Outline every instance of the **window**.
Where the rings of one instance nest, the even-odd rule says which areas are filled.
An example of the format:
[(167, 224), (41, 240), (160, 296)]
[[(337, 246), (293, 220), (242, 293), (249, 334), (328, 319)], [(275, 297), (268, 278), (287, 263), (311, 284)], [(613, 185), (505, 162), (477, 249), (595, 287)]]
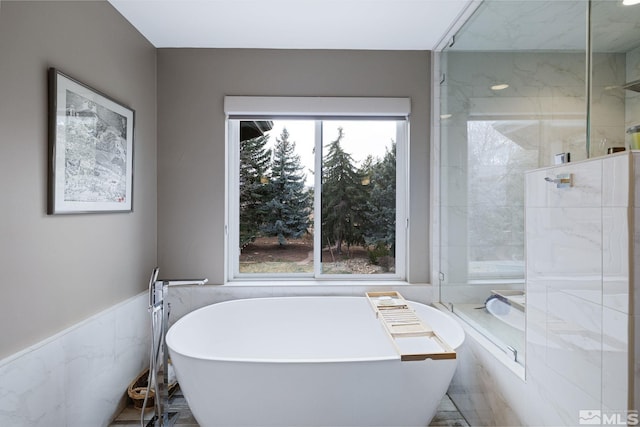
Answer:
[[(227, 97), (225, 106), (228, 116), (228, 219), (227, 224), (228, 280), (252, 280), (261, 278), (298, 279), (405, 279), (406, 229), (407, 124), (408, 100), (402, 104), (405, 112), (392, 114), (383, 109), (377, 114), (368, 104), (360, 104), (361, 98), (329, 99), (335, 106), (327, 108), (327, 98), (288, 98), (295, 104), (300, 101), (309, 101), (298, 112), (282, 114), (281, 108), (260, 104), (266, 98)], [(245, 111), (252, 99), (261, 111)], [(321, 112), (316, 109), (317, 100), (324, 100)], [(359, 108), (364, 105), (369, 109), (363, 113)], [(275, 105), (284, 98), (273, 98)]]
[(469, 278), (477, 280), (488, 279), (522, 279), (524, 275), (524, 172), (538, 167), (539, 148), (537, 141), (542, 139), (538, 136), (545, 132), (545, 122), (537, 120), (477, 120), (467, 122), (468, 146), (468, 184), (467, 188), (468, 216), (467, 214)]

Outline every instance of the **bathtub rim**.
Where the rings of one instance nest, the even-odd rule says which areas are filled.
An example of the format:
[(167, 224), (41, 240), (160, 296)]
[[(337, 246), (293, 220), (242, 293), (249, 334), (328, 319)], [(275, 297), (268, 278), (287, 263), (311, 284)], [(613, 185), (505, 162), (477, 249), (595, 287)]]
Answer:
[[(166, 343), (169, 352), (174, 352), (186, 358), (211, 362), (228, 362), (274, 364), (319, 364), (344, 363), (400, 361), (400, 357), (389, 337), (388, 343), (389, 351), (387, 355), (363, 357), (317, 358), (319, 359), (305, 358), (301, 359), (289, 358), (238, 357), (204, 356), (189, 354), (183, 351), (179, 351), (170, 345), (172, 329), (184, 319), (194, 313), (210, 309), (214, 306), (222, 304), (230, 304), (261, 300), (278, 300), (331, 298), (352, 299), (367, 299), (363, 296), (343, 296), (326, 295), (322, 296), (284, 296), (243, 298), (218, 302), (201, 307), (188, 313), (174, 323), (167, 332)], [(461, 336), (459, 342), (453, 344), (449, 343), (456, 352), (463, 344), (465, 339), (465, 330), (456, 318), (440, 310), (436, 307), (415, 301), (408, 300), (409, 305), (415, 308), (421, 306), (432, 312), (435, 316), (440, 317), (457, 329)], [(431, 360), (435, 362), (440, 360), (427, 359), (420, 362), (427, 362)], [(457, 359), (445, 359), (454, 361)]]

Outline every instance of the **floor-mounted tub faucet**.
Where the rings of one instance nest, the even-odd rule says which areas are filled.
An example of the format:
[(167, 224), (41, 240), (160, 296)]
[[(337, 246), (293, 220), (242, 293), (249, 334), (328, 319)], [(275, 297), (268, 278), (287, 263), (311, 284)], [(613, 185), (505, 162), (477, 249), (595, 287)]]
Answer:
[[(168, 350), (165, 339), (168, 328), (168, 322), (170, 311), (170, 306), (166, 300), (168, 288), (176, 286), (201, 286), (207, 283), (209, 279), (181, 279), (177, 280), (157, 279), (159, 270), (156, 266), (152, 272), (149, 284), (149, 312), (151, 313), (152, 339), (150, 362), (150, 372), (148, 382), (148, 392), (153, 382), (155, 389), (155, 406), (156, 414), (147, 426), (166, 427), (174, 425), (178, 417), (176, 413), (170, 414), (168, 410), (168, 403), (169, 399), (168, 392), (169, 385), (168, 372)], [(141, 425), (144, 425), (144, 408), (147, 404), (145, 399), (141, 416)]]
[(152, 275), (152, 279), (150, 283), (149, 296), (150, 294), (150, 310), (161, 305), (167, 292), (167, 287), (182, 286), (191, 286), (195, 285), (202, 286), (208, 282), (208, 278), (200, 279), (185, 279), (177, 280), (157, 279), (158, 272), (158, 268), (154, 268)]

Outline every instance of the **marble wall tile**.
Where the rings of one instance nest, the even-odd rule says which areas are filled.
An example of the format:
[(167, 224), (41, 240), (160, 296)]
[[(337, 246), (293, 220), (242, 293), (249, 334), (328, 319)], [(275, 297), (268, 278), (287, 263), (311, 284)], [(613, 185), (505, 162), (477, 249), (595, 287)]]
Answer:
[[(540, 166), (547, 166), (555, 164), (555, 155), (559, 153), (570, 153), (572, 163), (586, 159), (586, 129), (584, 125), (586, 118), (574, 113), (564, 118), (560, 113), (551, 120), (546, 122), (545, 131), (543, 139), (544, 143), (540, 145)], [(560, 100), (562, 104), (566, 104), (566, 100)], [(559, 107), (554, 105), (554, 109)]]
[(606, 147), (619, 146), (625, 146), (625, 91), (621, 87), (625, 81), (625, 54), (609, 54), (599, 53), (592, 56), (593, 77), (591, 99), (591, 156), (597, 156), (606, 155)]
[(441, 139), (446, 142), (441, 145), (441, 167), (448, 166), (462, 168), (466, 169), (468, 161), (467, 144), (466, 146), (467, 134), (467, 126), (466, 117), (453, 116), (446, 120), (447, 127), (441, 130)]
[(640, 47), (638, 47), (626, 53), (625, 63), (626, 67), (625, 72), (626, 82), (634, 81), (640, 79)]
[(624, 84), (626, 77), (626, 53), (594, 53), (591, 58), (592, 64), (592, 83), (595, 87), (604, 88), (608, 86), (620, 85)]
[(630, 367), (629, 360), (629, 330), (631, 318), (628, 314), (604, 307), (602, 314), (602, 399), (603, 409), (617, 411), (629, 409), (628, 405), (629, 387), (629, 371)]
[[(472, 425), (514, 426), (519, 425), (553, 426), (566, 425), (578, 425), (579, 410), (600, 408), (599, 399), (595, 399), (583, 391), (580, 386), (551, 370), (538, 360), (527, 361), (526, 381), (515, 375), (501, 363), (500, 356), (481, 344), (482, 339), (477, 337), (477, 333), (468, 331), (463, 350), (459, 354), (459, 366), (449, 392), (455, 402)], [(529, 370), (533, 365), (535, 374)], [(543, 370), (535, 368), (538, 364)]]
[(466, 168), (451, 166), (443, 166), (442, 171), (445, 175), (441, 182), (441, 187), (446, 194), (441, 198), (441, 207), (447, 207), (455, 206), (462, 207), (467, 205), (467, 177)]
[(566, 378), (551, 371), (547, 371), (547, 375), (540, 375), (527, 379), (527, 387), (524, 397), (528, 403), (525, 425), (546, 426), (577, 426), (579, 422), (579, 411), (586, 409), (600, 409), (600, 398), (594, 398), (577, 385)]
[(599, 125), (591, 125), (591, 137), (590, 156), (593, 158), (607, 155), (607, 149), (611, 147), (629, 147), (626, 142), (625, 127), (623, 123), (617, 126)]
[(441, 125), (446, 128), (453, 126), (459, 126), (463, 123), (466, 127), (466, 118), (468, 117), (469, 105), (469, 99), (473, 94), (473, 86), (469, 84), (461, 83), (462, 82), (453, 84), (448, 82), (441, 86), (441, 93), (440, 114), (452, 114), (451, 120), (441, 121)]
[[(626, 107), (625, 116), (625, 130), (631, 127), (640, 125), (640, 93), (627, 90), (625, 96), (625, 103)], [(626, 147), (630, 149), (630, 135), (627, 134), (625, 139), (627, 143)]]
[(40, 348), (29, 351), (5, 364), (0, 365), (0, 421), (0, 425), (7, 426), (23, 426), (46, 427), (54, 425), (67, 425), (68, 419), (65, 404), (66, 394), (65, 379), (65, 353), (61, 341), (54, 341), (43, 344)]
[(149, 351), (151, 340), (151, 324), (150, 315), (148, 311), (148, 299), (145, 295), (140, 297), (131, 299), (123, 304), (116, 307), (115, 322), (115, 364), (121, 367), (124, 373), (127, 378), (132, 378), (146, 366), (147, 358), (141, 358), (141, 355), (146, 355)]
[(449, 245), (442, 248), (441, 257), (441, 269), (445, 274), (446, 286), (464, 284), (468, 283), (468, 250), (466, 244), (464, 245)]
[(599, 126), (608, 126), (617, 127), (620, 131), (624, 132), (625, 113), (625, 94), (621, 89), (597, 88), (594, 92), (592, 98), (592, 125)]
[(527, 211), (527, 279), (545, 279), (550, 289), (557, 289), (596, 303), (602, 303), (602, 264), (601, 249), (602, 245), (601, 208), (533, 208)]
[(632, 152), (632, 167), (634, 180), (633, 181), (633, 207), (640, 208), (640, 152)]
[(66, 426), (70, 427), (107, 426), (125, 402), (127, 386), (148, 363), (149, 347), (149, 327), (144, 321), (147, 305), (147, 297), (145, 293), (117, 305), (82, 322), (22, 352), (0, 362), (0, 426)]
[[(115, 363), (115, 309), (93, 319), (90, 326), (74, 328), (62, 337), (62, 343), (65, 356), (65, 375), (64, 384), (66, 397), (65, 401), (66, 411), (68, 418), (67, 425), (88, 425), (93, 421), (97, 426), (108, 422), (113, 413), (104, 414), (104, 410), (100, 411), (100, 407), (104, 405), (103, 398), (107, 398), (106, 391), (111, 391), (111, 384), (100, 383), (116, 373), (113, 370)], [(109, 407), (116, 409), (120, 395), (111, 401)], [(101, 384), (98, 389), (95, 384)]]
[[(540, 169), (527, 173), (525, 184), (528, 207), (600, 207), (602, 203), (602, 165), (600, 161), (593, 160), (574, 164), (570, 163), (560, 166)], [(553, 183), (545, 181), (545, 178), (554, 179), (563, 174), (572, 174), (573, 186), (569, 188), (559, 188)]]
[[(640, 93), (627, 90), (625, 94), (626, 111), (625, 112), (625, 126), (626, 128), (637, 125), (640, 125)], [(629, 82), (640, 79), (640, 47), (626, 53), (626, 81)]]
[(470, 425), (514, 426), (523, 425), (522, 421), (511, 407), (526, 404), (518, 397), (523, 395), (525, 383), (512, 372), (507, 369), (474, 338), (474, 334), (466, 327), (467, 333), (464, 344), (458, 352), (458, 366), (448, 392), (451, 398)]
[(602, 249), (603, 274), (602, 281), (602, 301), (604, 306), (625, 313), (629, 313), (630, 282), (629, 249), (631, 228), (629, 222), (629, 207), (602, 207), (603, 234)]
[(526, 297), (527, 301), (526, 324), (526, 332), (525, 336), (527, 357), (525, 361), (525, 366), (527, 374), (527, 378), (536, 378), (539, 374), (544, 375), (547, 368), (547, 329), (546, 325), (547, 313), (547, 291), (546, 280), (544, 279), (528, 279), (526, 283)]
[(568, 164), (555, 167), (549, 174), (553, 178), (563, 174), (572, 174), (573, 184), (572, 188), (558, 188), (554, 185), (548, 185), (548, 206), (559, 208), (562, 207), (601, 207), (602, 203), (602, 162), (594, 160), (582, 162), (577, 164)]
[[(222, 286), (220, 285), (188, 286), (171, 289), (168, 298), (171, 307), (170, 326), (190, 312), (209, 305), (221, 302), (240, 299), (253, 298), (285, 297), (302, 296), (352, 296), (363, 297), (367, 291), (380, 291), (380, 285), (357, 285), (347, 281), (343, 283), (336, 283), (329, 285), (313, 285), (291, 282), (287, 284), (269, 283), (250, 285), (245, 284), (239, 285), (230, 284)], [(415, 284), (410, 286), (402, 285), (392, 285), (384, 286), (384, 290), (398, 290), (406, 299), (430, 305), (434, 300), (434, 287), (430, 285), (421, 285)]]
[[(630, 159), (628, 153), (591, 160), (577, 165), (565, 165), (527, 173), (527, 326), (526, 330), (527, 346), (527, 399), (531, 406), (525, 417), (527, 425), (578, 425), (578, 410), (593, 409), (615, 410), (625, 407), (629, 394), (628, 385), (637, 383), (628, 372), (629, 366), (639, 367), (629, 360), (628, 324), (633, 321), (625, 310), (629, 296), (629, 249)], [(576, 176), (591, 180), (589, 184), (573, 189), (586, 194), (553, 200), (541, 182), (541, 175), (565, 170), (577, 166)], [(579, 283), (585, 276), (592, 276), (592, 285), (585, 287)], [(569, 248), (581, 246), (586, 252), (578, 250), (571, 254)], [(564, 244), (566, 249), (558, 256), (558, 246)], [(639, 247), (640, 239), (636, 233), (634, 246)], [(563, 261), (554, 265), (554, 256)], [(555, 207), (561, 202), (568, 205), (562, 208)], [(601, 187), (594, 183), (598, 179), (602, 180)], [(600, 170), (593, 164), (602, 164)], [(580, 263), (592, 264), (587, 268)], [(601, 301), (596, 295), (602, 293)]]
[(628, 207), (630, 203), (631, 180), (629, 179), (631, 171), (631, 162), (633, 157), (626, 153), (611, 155), (602, 160), (602, 205), (606, 207)]
[(547, 195), (548, 189), (546, 185), (545, 179), (548, 175), (547, 169), (541, 169), (533, 171), (525, 173), (525, 188), (526, 206), (529, 208), (539, 208), (548, 206)]
[[(496, 289), (496, 285), (491, 283), (475, 283), (465, 284), (450, 284), (442, 289), (441, 288), (442, 296), (441, 300), (447, 303), (453, 303), (455, 307), (455, 303), (470, 303), (474, 304), (478, 307), (482, 307), (485, 300), (491, 295), (491, 291)], [(515, 283), (500, 283), (500, 289), (505, 290), (511, 289), (516, 290), (522, 290), (522, 283), (515, 282)]]
[(548, 297), (547, 326), (547, 364), (552, 371), (565, 378), (569, 382), (578, 386), (583, 392), (594, 400), (599, 401), (601, 396), (602, 344), (602, 306), (576, 297), (563, 291), (550, 291)]
[(499, 81), (505, 81), (515, 88), (535, 88), (537, 94), (554, 87), (561, 88), (579, 87), (581, 95), (584, 91), (585, 75), (585, 61), (584, 54), (556, 53), (500, 52), (449, 52), (447, 57), (448, 71), (447, 76), (449, 85), (471, 85), (475, 90), (474, 95), (482, 95), (484, 90)]
[[(179, 287), (170, 287), (165, 297), (169, 305), (169, 325), (172, 325), (176, 321), (194, 309), (192, 298), (193, 295), (200, 286), (181, 286)], [(207, 286), (216, 286), (214, 285), (204, 285)]]
[(468, 240), (468, 236), (466, 224), (467, 222), (468, 208), (464, 206), (441, 206), (441, 221), (444, 231), (441, 235), (441, 245), (448, 246), (463, 246), (467, 244)]
[[(541, 97), (519, 96), (503, 97), (490, 93), (485, 97), (474, 97), (469, 100), (469, 116), (481, 119), (488, 117), (495, 117), (504, 114), (507, 110), (514, 116), (520, 117), (523, 120), (537, 120), (545, 118), (551, 119), (550, 111), (554, 111), (561, 107), (554, 105), (554, 98), (550, 97)], [(563, 106), (568, 104), (562, 103)]]

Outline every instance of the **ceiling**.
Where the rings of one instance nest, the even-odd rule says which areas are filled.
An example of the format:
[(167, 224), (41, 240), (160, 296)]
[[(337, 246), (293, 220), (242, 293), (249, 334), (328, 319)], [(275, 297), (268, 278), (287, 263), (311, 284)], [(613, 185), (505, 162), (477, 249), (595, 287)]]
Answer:
[(112, 5), (145, 37), (157, 48), (178, 47), (209, 48), (335, 49), (410, 50), (432, 50), (473, 0), (108, 0)]

